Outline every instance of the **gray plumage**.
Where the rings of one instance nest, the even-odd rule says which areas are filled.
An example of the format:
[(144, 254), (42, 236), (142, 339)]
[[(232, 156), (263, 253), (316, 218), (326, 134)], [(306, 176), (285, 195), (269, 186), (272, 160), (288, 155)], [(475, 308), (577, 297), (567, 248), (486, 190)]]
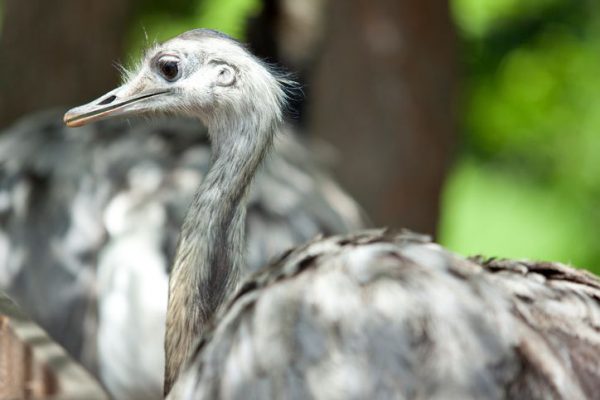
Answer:
[(466, 259), (446, 251), (442, 247), (414, 234), (379, 231), (366, 232), (317, 240), (294, 250), (248, 281), (220, 315), (214, 329), (206, 333), (189, 368), (173, 391), (170, 399), (366, 399), (592, 399), (600, 397), (600, 281), (592, 275), (561, 264), (503, 260)]
[(171, 399), (209, 399), (316, 398), (320, 399), (405, 398), (471, 399), (512, 397), (582, 399), (599, 394), (600, 328), (600, 283), (593, 276), (561, 265), (467, 261), (416, 235), (369, 231), (348, 236), (317, 240), (287, 254), (249, 280), (242, 281), (244, 226), (248, 188), (282, 121), (286, 82), (234, 41), (210, 31), (198, 30), (182, 35), (150, 50), (136, 72), (130, 74), (124, 85), (86, 105), (71, 110), (64, 115), (67, 125), (78, 126), (114, 115), (166, 111), (200, 118), (208, 127), (214, 151), (211, 168), (196, 195), (184, 221), (170, 280), (167, 318), (165, 391)]
[[(195, 121), (157, 119), (149, 123), (143, 120), (107, 121), (72, 130), (63, 126), (59, 112), (49, 111), (27, 117), (0, 135), (0, 287), (11, 292), (28, 313), (77, 359), (97, 374), (116, 399), (148, 399), (161, 397), (164, 362), (163, 346), (167, 295), (167, 268), (174, 256), (176, 241), (186, 210), (198, 185), (204, 178), (210, 163), (210, 147), (205, 129)], [(254, 272), (269, 259), (293, 245), (304, 242), (320, 232), (337, 233), (353, 230), (362, 225), (363, 218), (358, 207), (327, 175), (325, 167), (305, 144), (288, 132), (282, 132), (275, 146), (275, 153), (261, 170), (249, 198), (247, 233), (247, 263), (242, 273)]]

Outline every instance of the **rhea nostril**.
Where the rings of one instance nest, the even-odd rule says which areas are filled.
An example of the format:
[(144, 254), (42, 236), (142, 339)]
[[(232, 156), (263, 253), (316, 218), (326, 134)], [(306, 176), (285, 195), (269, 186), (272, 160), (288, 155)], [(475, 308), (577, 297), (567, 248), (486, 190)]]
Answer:
[(114, 95), (112, 95), (99, 102), (98, 105), (106, 105), (112, 103), (116, 98), (116, 96)]

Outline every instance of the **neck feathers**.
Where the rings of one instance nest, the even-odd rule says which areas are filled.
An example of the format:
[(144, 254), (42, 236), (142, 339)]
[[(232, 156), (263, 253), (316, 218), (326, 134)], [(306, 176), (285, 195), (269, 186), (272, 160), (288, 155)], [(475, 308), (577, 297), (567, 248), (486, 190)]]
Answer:
[(212, 140), (213, 154), (212, 166), (194, 199), (183, 224), (174, 265), (170, 275), (165, 348), (166, 353), (165, 394), (167, 394), (184, 364), (192, 353), (195, 344), (208, 322), (237, 287), (245, 249), (245, 216), (247, 191), (254, 175), (272, 144), (274, 133), (281, 120), (280, 104), (270, 109), (275, 111), (270, 113), (257, 109), (257, 105), (248, 104), (244, 112), (233, 115), (223, 115), (209, 122), (209, 129)]

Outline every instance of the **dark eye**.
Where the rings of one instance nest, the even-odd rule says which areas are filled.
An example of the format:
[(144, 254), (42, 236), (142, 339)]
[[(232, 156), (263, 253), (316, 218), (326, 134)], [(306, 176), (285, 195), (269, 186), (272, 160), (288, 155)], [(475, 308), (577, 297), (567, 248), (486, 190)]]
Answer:
[(158, 61), (158, 68), (162, 76), (168, 81), (174, 81), (179, 78), (180, 73), (179, 68), (179, 62), (171, 59), (164, 59)]

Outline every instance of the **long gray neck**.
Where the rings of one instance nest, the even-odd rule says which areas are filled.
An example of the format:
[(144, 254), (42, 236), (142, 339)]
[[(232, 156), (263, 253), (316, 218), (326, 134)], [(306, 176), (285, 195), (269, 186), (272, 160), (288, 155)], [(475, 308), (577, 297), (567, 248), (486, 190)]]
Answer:
[(185, 219), (180, 236), (174, 265), (170, 275), (165, 347), (166, 357), (165, 384), (164, 390), (167, 394), (184, 364), (188, 359), (198, 338), (218, 309), (238, 286), (241, 265), (244, 261), (245, 243), (244, 236), (245, 228), (246, 195), (252, 178), (272, 143), (276, 119), (258, 119), (252, 120), (222, 116), (221, 121), (229, 121), (226, 125), (216, 121), (208, 126), (212, 140), (213, 158), (212, 166), (195, 197)]

